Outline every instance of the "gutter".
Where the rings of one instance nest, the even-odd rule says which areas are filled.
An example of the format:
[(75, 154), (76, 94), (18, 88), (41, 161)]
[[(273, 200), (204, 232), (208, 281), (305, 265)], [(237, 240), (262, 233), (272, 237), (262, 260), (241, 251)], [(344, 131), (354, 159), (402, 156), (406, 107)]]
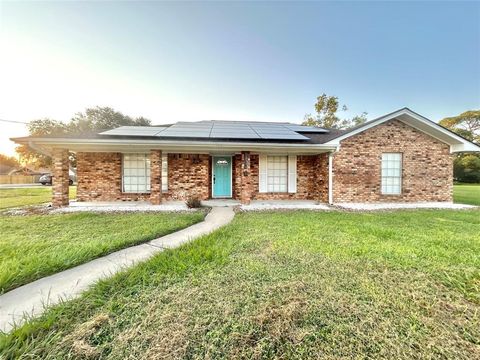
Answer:
[(23, 137), (19, 138), (11, 138), (12, 141), (22, 144), (27, 144), (38, 151), (45, 152), (46, 150), (37, 150), (34, 146), (41, 149), (41, 145), (51, 145), (48, 147), (64, 147), (68, 148), (71, 146), (75, 147), (80, 146), (105, 146), (109, 147), (120, 146), (132, 146), (157, 148), (161, 147), (182, 148), (196, 149), (201, 148), (211, 148), (215, 150), (223, 148), (230, 148), (236, 150), (245, 150), (245, 148), (288, 150), (335, 150), (336, 146), (321, 144), (276, 143), (228, 142), (187, 141), (157, 140), (132, 140), (126, 139), (122, 140), (108, 139), (82, 139), (60, 138), (38, 138)]

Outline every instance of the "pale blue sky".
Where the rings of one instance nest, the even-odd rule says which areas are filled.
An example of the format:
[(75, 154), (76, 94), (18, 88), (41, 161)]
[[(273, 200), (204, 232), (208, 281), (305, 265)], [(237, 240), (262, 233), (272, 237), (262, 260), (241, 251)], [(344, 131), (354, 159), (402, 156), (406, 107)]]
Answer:
[[(367, 111), (370, 118), (407, 106), (435, 121), (480, 106), (480, 3), (476, 2), (365, 2), (247, 3), (213, 2), (204, 3), (46, 2), (26, 3), (0, 2), (1, 49), (0, 118), (22, 121), (45, 117), (67, 120), (76, 112), (93, 105), (110, 106), (130, 115), (147, 117), (157, 124), (181, 120), (226, 119), (300, 122), (306, 112), (312, 112), (316, 96), (324, 92), (337, 96), (351, 109), (347, 116)], [(3, 135), (17, 135), (20, 129), (2, 122)]]

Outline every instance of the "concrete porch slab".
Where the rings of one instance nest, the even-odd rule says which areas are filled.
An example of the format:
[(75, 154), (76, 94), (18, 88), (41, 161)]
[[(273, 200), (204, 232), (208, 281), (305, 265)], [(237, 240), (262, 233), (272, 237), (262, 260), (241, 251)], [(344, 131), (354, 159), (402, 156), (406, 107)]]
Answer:
[(449, 202), (417, 202), (415, 203), (339, 203), (333, 204), (337, 207), (349, 210), (368, 211), (381, 210), (404, 209), (465, 209), (478, 208), (474, 205), (460, 204), (456, 204)]
[(207, 200), (201, 201), (202, 206), (213, 207), (223, 207), (230, 206), (228, 207), (238, 206), (242, 204), (237, 200), (231, 199), (209, 199), (211, 200)]
[(52, 213), (66, 213), (87, 211), (98, 212), (128, 212), (163, 211), (167, 212), (170, 211), (193, 211), (196, 209), (189, 209), (183, 201), (166, 201), (159, 205), (152, 205), (151, 203), (144, 201), (126, 202), (122, 201), (106, 202), (85, 202), (71, 201), (69, 206), (52, 210)]
[(241, 205), (241, 210), (244, 211), (276, 210), (284, 209), (286, 210), (290, 209), (292, 210), (296, 209), (319, 210), (332, 210), (328, 204), (321, 203), (311, 200), (254, 200), (248, 205)]

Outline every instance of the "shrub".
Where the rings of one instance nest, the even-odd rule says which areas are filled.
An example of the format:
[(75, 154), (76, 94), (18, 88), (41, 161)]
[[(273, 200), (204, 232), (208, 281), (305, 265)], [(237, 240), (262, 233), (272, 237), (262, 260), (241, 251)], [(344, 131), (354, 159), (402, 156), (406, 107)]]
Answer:
[(191, 196), (187, 198), (186, 203), (187, 207), (190, 208), (197, 208), (201, 207), (201, 202), (199, 198), (195, 196)]

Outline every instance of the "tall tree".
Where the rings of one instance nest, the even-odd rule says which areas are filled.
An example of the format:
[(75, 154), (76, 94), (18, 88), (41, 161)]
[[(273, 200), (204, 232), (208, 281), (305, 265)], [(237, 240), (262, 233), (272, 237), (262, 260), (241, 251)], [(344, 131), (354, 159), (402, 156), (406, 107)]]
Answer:
[[(439, 123), (443, 126), (453, 131), (471, 141), (480, 144), (480, 110), (470, 110), (464, 112), (457, 116), (444, 118)], [(473, 182), (480, 183), (480, 155), (476, 154), (457, 154), (454, 160), (454, 179), (461, 182)]]
[[(361, 115), (357, 115), (350, 119), (342, 119), (337, 115), (340, 105), (338, 97), (328, 95), (324, 93), (322, 95), (318, 96), (315, 105), (314, 103), (315, 114), (306, 114), (304, 118), (303, 125), (320, 127), (325, 128), (342, 129), (358, 125), (366, 121), (367, 112), (363, 112)], [(348, 109), (346, 105), (341, 105), (341, 111), (347, 111)]]
[[(93, 108), (88, 108), (82, 113), (77, 113), (67, 124), (56, 120), (48, 119), (49, 118), (30, 121), (27, 126), (30, 136), (55, 135), (73, 134), (89, 132), (98, 132), (102, 130), (106, 130), (121, 126), (147, 126), (151, 125), (151, 121), (143, 117), (133, 118), (108, 107), (97, 107)], [(15, 149), (24, 162), (34, 163), (36, 166), (47, 167), (51, 165), (51, 159), (44, 155), (25, 145), (20, 145)], [(72, 153), (70, 157), (72, 167), (77, 163), (75, 157)]]
[(480, 110), (470, 110), (464, 112), (457, 116), (444, 118), (439, 123), (443, 126), (476, 143), (480, 143)]

